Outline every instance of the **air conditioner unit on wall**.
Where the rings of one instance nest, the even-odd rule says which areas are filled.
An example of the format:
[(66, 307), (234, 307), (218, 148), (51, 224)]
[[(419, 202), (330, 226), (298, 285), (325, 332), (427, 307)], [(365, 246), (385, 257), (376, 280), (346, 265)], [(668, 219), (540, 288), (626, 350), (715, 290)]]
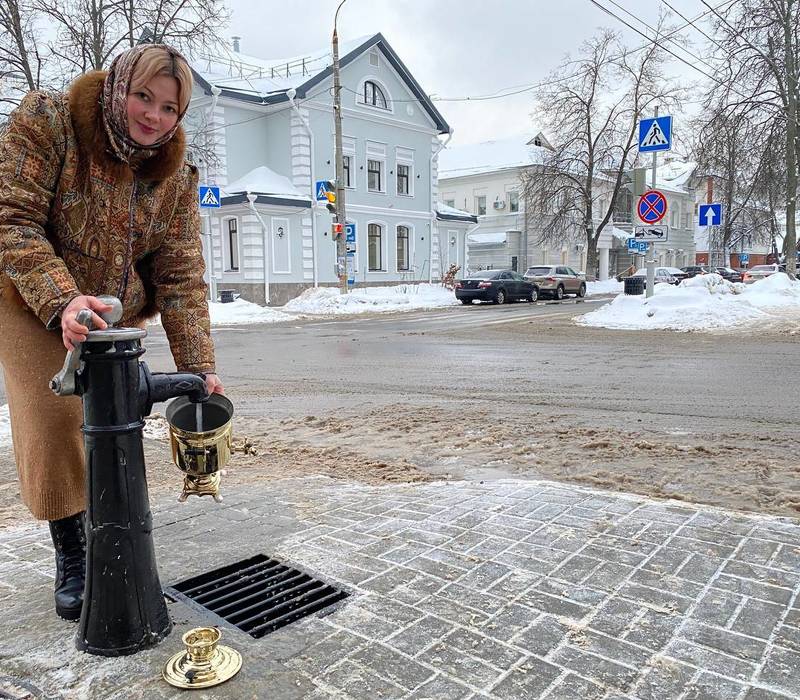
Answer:
[(505, 201), (501, 200), (497, 199), (499, 200), (494, 201), (493, 205), (493, 209), (500, 210), (505, 208)]

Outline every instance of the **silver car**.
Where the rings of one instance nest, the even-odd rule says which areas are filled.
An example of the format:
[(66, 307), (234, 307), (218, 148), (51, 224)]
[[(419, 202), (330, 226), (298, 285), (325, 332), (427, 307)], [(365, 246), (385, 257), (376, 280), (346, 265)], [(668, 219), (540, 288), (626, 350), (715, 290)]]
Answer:
[(772, 264), (768, 265), (757, 265), (744, 272), (743, 277), (743, 282), (746, 284), (750, 284), (782, 271), (780, 266), (776, 264)]
[(557, 299), (561, 299), (567, 294), (574, 294), (580, 297), (584, 297), (586, 293), (586, 283), (584, 277), (569, 267), (561, 265), (544, 265), (529, 267), (524, 276), (528, 280), (532, 282), (538, 287), (540, 296), (549, 295)]

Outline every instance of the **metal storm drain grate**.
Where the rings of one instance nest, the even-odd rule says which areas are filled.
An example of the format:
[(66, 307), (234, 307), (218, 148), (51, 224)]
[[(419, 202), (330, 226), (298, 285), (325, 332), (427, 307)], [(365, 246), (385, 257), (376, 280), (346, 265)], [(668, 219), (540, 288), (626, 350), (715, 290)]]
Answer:
[(190, 601), (206, 609), (254, 637), (259, 638), (299, 619), (323, 610), (347, 597), (348, 593), (266, 555), (260, 554), (250, 558), (191, 578), (166, 589), (167, 594), (176, 599)]

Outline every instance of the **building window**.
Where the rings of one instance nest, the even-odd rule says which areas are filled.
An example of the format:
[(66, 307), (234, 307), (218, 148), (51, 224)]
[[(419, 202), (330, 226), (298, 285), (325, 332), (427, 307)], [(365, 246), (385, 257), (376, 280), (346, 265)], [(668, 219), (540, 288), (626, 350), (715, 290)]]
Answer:
[(486, 195), (476, 196), (476, 209), (477, 215), (486, 215)]
[(511, 256), (511, 269), (516, 272), (518, 268), (518, 256)]
[(351, 180), (351, 155), (342, 155), (343, 167), (343, 172), (344, 186), (349, 188), (352, 187)]
[(509, 212), (514, 213), (519, 212), (519, 196), (516, 190), (508, 193), (509, 208)]
[(384, 109), (387, 109), (387, 102), (383, 92), (379, 86), (372, 81), (365, 81), (363, 94), (364, 104)]
[(228, 270), (231, 271), (239, 271), (238, 231), (237, 226), (237, 219), (232, 218), (227, 220), (227, 230), (229, 261)]
[(455, 208), (455, 200), (453, 199), (445, 199), (444, 202), (445, 206), (452, 207), (450, 208)]
[(409, 227), (401, 225), (397, 227), (397, 271), (408, 271), (410, 268), (410, 244)]
[(382, 270), (382, 227), (378, 224), (368, 224), (368, 267), (369, 271), (378, 271)]
[(411, 166), (406, 164), (401, 164), (397, 163), (397, 195), (409, 195), (411, 191), (410, 190)]
[(383, 191), (382, 184), (383, 177), (382, 179), (383, 162), (379, 160), (368, 159), (367, 163), (368, 177), (368, 191), (381, 192)]

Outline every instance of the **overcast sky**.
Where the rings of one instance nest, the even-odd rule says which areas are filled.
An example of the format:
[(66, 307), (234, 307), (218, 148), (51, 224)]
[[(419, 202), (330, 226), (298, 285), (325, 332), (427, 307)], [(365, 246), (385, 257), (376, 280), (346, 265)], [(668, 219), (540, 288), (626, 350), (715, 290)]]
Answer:
[[(346, 0), (338, 19), (340, 41), (381, 32), (428, 94), (442, 99), (485, 95), (516, 86), (524, 86), (545, 78), (567, 53), (575, 53), (582, 42), (603, 26), (619, 30), (628, 46), (640, 46), (645, 40), (586, 0)], [(262, 0), (225, 0), (233, 15), (228, 34), (242, 36), (241, 52), (268, 59), (303, 55), (329, 45), (337, 0), (282, 0), (273, 3)], [(532, 100), (529, 92), (516, 96), (481, 102), (436, 102), (437, 107), (454, 130), (453, 144), (476, 142), (531, 130)], [(613, 0), (652, 25), (657, 17), (661, 0)], [(706, 9), (699, 0), (667, 0), (675, 8), (692, 20)], [(667, 69), (685, 81), (701, 80), (702, 76), (676, 60)], [(702, 50), (701, 36), (689, 26), (682, 33), (694, 42), (694, 51)], [(621, 16), (625, 14), (609, 0), (597, 0)], [(636, 24), (628, 15), (626, 21)]]

